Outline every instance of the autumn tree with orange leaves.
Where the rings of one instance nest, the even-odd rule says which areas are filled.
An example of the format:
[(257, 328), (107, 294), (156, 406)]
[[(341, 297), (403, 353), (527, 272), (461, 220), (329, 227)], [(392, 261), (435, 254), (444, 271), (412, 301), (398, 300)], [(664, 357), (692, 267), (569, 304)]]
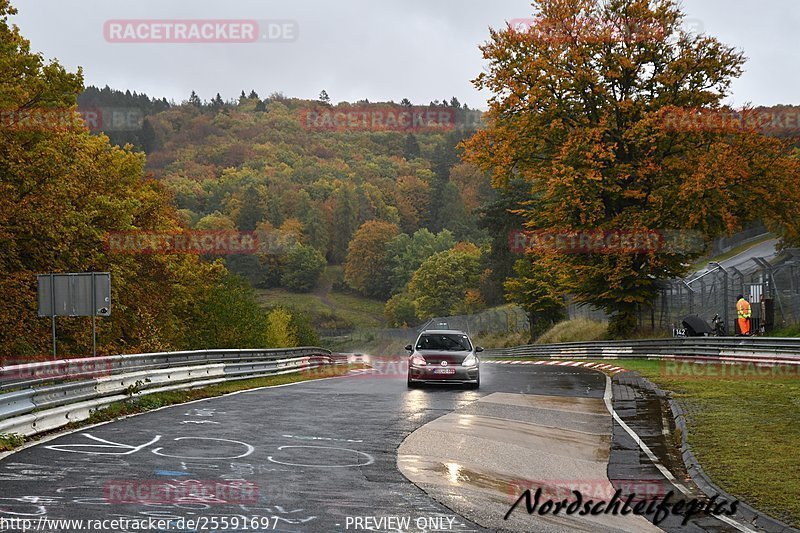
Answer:
[[(71, 73), (56, 61), (46, 62), (9, 19), (17, 13), (7, 0), (0, 0), (0, 365), (50, 358), (50, 322), (37, 316), (37, 274), (52, 272), (111, 272), (112, 314), (97, 321), (98, 353), (102, 355), (200, 348), (259, 348), (287, 340), (269, 335), (274, 321), (265, 314), (251, 288), (228, 274), (222, 262), (207, 262), (194, 254), (121, 254), (106, 245), (108, 237), (120, 233), (149, 232), (172, 233), (185, 231), (168, 190), (159, 182), (144, 174), (145, 157), (129, 148), (112, 147), (107, 136), (91, 134), (76, 112), (76, 98), (83, 88), (82, 70)], [(87, 317), (57, 319), (57, 356), (82, 356), (92, 353), (91, 322)], [(292, 317), (296, 342), (307, 342), (311, 335), (302, 336), (302, 317)], [(209, 227), (219, 227), (232, 222), (221, 216), (208, 218)]]
[[(491, 91), (486, 128), (466, 142), (466, 158), (492, 174), (495, 189), (506, 189), (509, 180), (523, 178), (529, 186), (529, 199), (520, 213), (530, 229), (619, 231), (670, 230), (683, 234), (694, 232), (706, 240), (737, 230), (757, 219), (782, 236), (784, 244), (799, 242), (800, 184), (797, 161), (784, 141), (764, 136), (744, 123), (708, 119), (730, 111), (723, 104), (733, 80), (743, 73), (745, 55), (709, 36), (689, 33), (682, 26), (685, 17), (675, 0), (538, 0), (533, 3), (535, 14), (528, 24), (491, 32), (491, 40), (481, 47), (489, 68), (473, 81), (479, 89)], [(636, 328), (636, 310), (653, 304), (660, 280), (686, 275), (691, 258), (699, 256), (703, 250), (666, 247), (617, 253), (566, 253), (558, 248), (536, 253), (556, 256), (563, 268), (562, 289), (575, 295), (578, 302), (593, 304), (611, 314), (610, 334), (621, 337)], [(705, 117), (704, 121), (686, 121), (686, 116)]]
[(397, 225), (377, 220), (372, 220), (364, 223), (356, 232), (348, 248), (348, 252), (344, 268), (344, 278), (349, 286), (367, 296), (378, 297), (389, 297), (388, 265), (386, 258), (386, 251), (388, 243), (400, 233)]

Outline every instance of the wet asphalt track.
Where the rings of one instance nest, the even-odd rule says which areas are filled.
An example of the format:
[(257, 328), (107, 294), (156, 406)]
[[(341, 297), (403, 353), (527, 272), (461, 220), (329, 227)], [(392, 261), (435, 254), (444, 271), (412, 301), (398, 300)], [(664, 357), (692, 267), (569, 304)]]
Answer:
[[(416, 428), (494, 392), (603, 398), (605, 375), (581, 368), (483, 365), (481, 390), (474, 391), (448, 387), (430, 387), (408, 391), (404, 375), (359, 375), (258, 390), (172, 407), (69, 434), (20, 451), (0, 461), (0, 518), (99, 519), (165, 519), (179, 525), (181, 519), (228, 517), (228, 530), (221, 526), (204, 530), (231, 531), (234, 515), (242, 521), (259, 517), (260, 531), (354, 531), (353, 517), (410, 516), (412, 531), (422, 531), (414, 525), (419, 518), (448, 531), (486, 531), (437, 503), (400, 474), (396, 465), (398, 445)], [(255, 486), (259, 494), (229, 492), (228, 497), (241, 499), (235, 504), (192, 498), (182, 502), (126, 503), (123, 488), (184, 485), (188, 480), (246, 480)], [(634, 477), (648, 465), (615, 428), (611, 459), (613, 472)], [(718, 521), (707, 519), (704, 526), (679, 529), (683, 531), (724, 531)], [(660, 429), (655, 427), (652, 438), (657, 440)], [(647, 470), (649, 480), (658, 474)], [(674, 520), (666, 529), (675, 531)], [(378, 525), (374, 530), (392, 530)]]

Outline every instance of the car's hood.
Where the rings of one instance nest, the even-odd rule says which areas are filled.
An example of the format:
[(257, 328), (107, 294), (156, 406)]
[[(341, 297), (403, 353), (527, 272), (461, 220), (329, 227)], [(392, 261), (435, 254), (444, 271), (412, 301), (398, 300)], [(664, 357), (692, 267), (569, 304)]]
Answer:
[(441, 364), (442, 361), (446, 361), (449, 364), (461, 364), (463, 361), (471, 352), (467, 351), (436, 351), (419, 350), (416, 353), (422, 356), (428, 364)]

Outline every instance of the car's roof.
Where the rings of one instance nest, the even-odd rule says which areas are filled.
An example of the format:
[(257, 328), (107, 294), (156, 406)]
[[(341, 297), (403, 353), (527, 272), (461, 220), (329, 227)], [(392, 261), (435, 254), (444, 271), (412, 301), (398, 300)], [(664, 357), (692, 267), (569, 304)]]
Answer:
[(468, 335), (464, 332), (459, 330), (426, 330), (421, 333), (424, 334), (449, 334)]

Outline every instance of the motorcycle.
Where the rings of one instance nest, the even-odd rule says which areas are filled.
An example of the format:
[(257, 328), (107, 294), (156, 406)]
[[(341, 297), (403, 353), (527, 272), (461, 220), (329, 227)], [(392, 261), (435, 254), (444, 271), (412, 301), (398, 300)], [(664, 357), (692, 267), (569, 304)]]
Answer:
[(695, 314), (685, 317), (679, 326), (673, 325), (672, 330), (673, 337), (679, 338), (692, 337), (719, 337), (726, 336), (726, 330), (724, 320), (716, 313), (710, 324)]
[(726, 336), (726, 330), (725, 325), (723, 319), (718, 315), (720, 314), (716, 314), (712, 320), (712, 332), (711, 336), (719, 337)]

